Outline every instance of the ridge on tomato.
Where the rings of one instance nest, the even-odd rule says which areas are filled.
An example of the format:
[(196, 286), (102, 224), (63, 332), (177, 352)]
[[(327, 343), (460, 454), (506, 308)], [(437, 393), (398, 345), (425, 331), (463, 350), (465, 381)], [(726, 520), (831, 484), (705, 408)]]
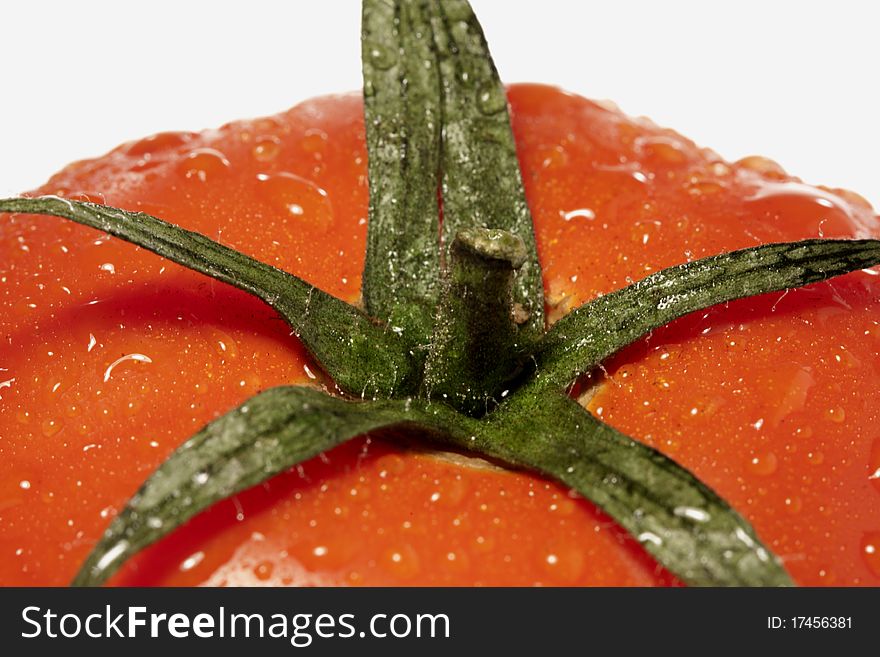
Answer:
[[(158, 576), (166, 581), (196, 581), (222, 572), (211, 581), (240, 582), (242, 577), (303, 583), (328, 582), (530, 583), (535, 582), (647, 583), (658, 573), (639, 548), (584, 501), (574, 503), (530, 477), (443, 461), (420, 455), (384, 453), (387, 448), (373, 445), (363, 458), (355, 448), (343, 448), (329, 455), (330, 466), (307, 465), (327, 482), (303, 482), (295, 472), (272, 479), (268, 492), (256, 488), (227, 503), (221, 503), (136, 560), (121, 578)], [(91, 418), (94, 423), (113, 427), (105, 440), (79, 445), (104, 429), (87, 427), (73, 449), (73, 462), (58, 463), (57, 454), (70, 445), (70, 427), (62, 427), (58, 418), (39, 417), (39, 428), (46, 438), (59, 437), (47, 445), (31, 440), (19, 440), (9, 449), (16, 468), (3, 482), (22, 476), (7, 508), (22, 514), (35, 508), (25, 495), (40, 492), (47, 515), (51, 508), (70, 518), (58, 537), (40, 544), (38, 527), (45, 526), (47, 539), (59, 527), (39, 514), (36, 522), (25, 515), (10, 515), (8, 538), (28, 544), (28, 555), (16, 577), (29, 572), (46, 579), (46, 562), (66, 560), (64, 548), (71, 553), (66, 578), (88, 549), (86, 531), (76, 526), (90, 522), (93, 538), (103, 523), (97, 508), (76, 512), (76, 505), (106, 502), (111, 494), (96, 490), (88, 497), (77, 492), (85, 483), (79, 476), (87, 459), (97, 458), (102, 472), (112, 475), (117, 470), (155, 467), (162, 459), (149, 453), (162, 445), (154, 439), (147, 450), (142, 431), (167, 431), (172, 444), (177, 444), (205, 421), (247, 397), (222, 381), (215, 383), (204, 373), (216, 369), (239, 380), (240, 388), (257, 388), (320, 376), (319, 370), (300, 352), (291, 353), (283, 324), (272, 334), (272, 315), (261, 306), (223, 287), (177, 298), (177, 316), (163, 308), (164, 294), (157, 281), (169, 271), (176, 272), (175, 290), (190, 279), (196, 286), (205, 280), (183, 272), (143, 252), (124, 269), (112, 261), (94, 263), (99, 275), (91, 288), (79, 273), (77, 280), (83, 306), (64, 304), (65, 318), (41, 317), (51, 327), (32, 338), (14, 325), (7, 329), (17, 345), (24, 345), (18, 370), (39, 371), (30, 397), (22, 397), (22, 386), (7, 386), (18, 401), (16, 422), (33, 427), (29, 406), (37, 400), (54, 400), (57, 392), (85, 401), (93, 392), (99, 409), (86, 411), (84, 405), (70, 404), (69, 416)], [(756, 172), (754, 162), (730, 167), (670, 132), (637, 123), (587, 102), (546, 88), (529, 86), (513, 88), (509, 96), (526, 190), (534, 216), (552, 320), (584, 300), (620, 287), (627, 277), (642, 278), (642, 274), (688, 259), (752, 245), (752, 237), (765, 231), (764, 241), (813, 237), (817, 233), (810, 224), (833, 227), (837, 237), (867, 237), (873, 234), (876, 217), (853, 196), (849, 201), (836, 193), (815, 191), (792, 183), (781, 173), (771, 176)], [(257, 128), (258, 122), (228, 125), (218, 137), (163, 136), (118, 149), (106, 158), (55, 178), (44, 192), (69, 194), (101, 184), (107, 192), (106, 204), (147, 211), (173, 219), (175, 223), (211, 235), (223, 229), (223, 241), (233, 242), (226, 231), (236, 231), (235, 225), (217, 227), (214, 212), (228, 213), (234, 204), (239, 217), (250, 217), (249, 225), (236, 224), (240, 239), (235, 246), (280, 266), (331, 292), (348, 278), (336, 281), (331, 265), (349, 260), (351, 253), (362, 253), (363, 230), (361, 221), (365, 207), (363, 138), (358, 103), (351, 98), (312, 102)], [(682, 320), (659, 334), (667, 339), (657, 367), (670, 369), (658, 385), (662, 391), (682, 384), (682, 376), (693, 386), (693, 371), (717, 360), (720, 388), (705, 406), (690, 406), (682, 416), (667, 416), (660, 428), (654, 422), (655, 407), (667, 414), (693, 402), (686, 395), (642, 405), (619, 419), (622, 428), (628, 417), (634, 421), (628, 433), (670, 453), (746, 514), (799, 581), (810, 583), (810, 577), (842, 576), (820, 562), (838, 546), (806, 545), (786, 533), (796, 524), (778, 512), (783, 508), (804, 519), (802, 529), (821, 531), (837, 523), (849, 549), (843, 577), (846, 583), (866, 583), (876, 567), (870, 559), (872, 505), (870, 467), (851, 465), (857, 454), (872, 458), (870, 437), (857, 432), (846, 451), (811, 432), (799, 444), (822, 445), (823, 451), (810, 452), (809, 484), (817, 475), (827, 496), (818, 507), (805, 507), (801, 487), (795, 503), (790, 477), (797, 478), (799, 462), (781, 453), (788, 421), (800, 422), (796, 436), (819, 424), (806, 403), (816, 385), (813, 366), (800, 366), (790, 381), (783, 376), (767, 388), (784, 390), (773, 405), (774, 415), (747, 423), (755, 434), (736, 434), (741, 444), (731, 448), (729, 426), (739, 427), (749, 411), (768, 407), (749, 385), (756, 372), (736, 357), (718, 358), (719, 345), (704, 352), (670, 348), (678, 331), (685, 345), (715, 338), (699, 321), (699, 336), (694, 334), (693, 317)], [(826, 307), (834, 311), (834, 304), (850, 306), (846, 312), (825, 312), (821, 329), (832, 323), (831, 342), (847, 342), (846, 354), (834, 353), (836, 363), (851, 355), (847, 363), (856, 369), (850, 383), (856, 385), (873, 371), (877, 346), (868, 345), (862, 354), (844, 336), (872, 335), (873, 281), (867, 273), (848, 276), (826, 292), (812, 288), (791, 293), (762, 307), (763, 298), (733, 303), (724, 311), (713, 309), (731, 323), (724, 332), (737, 332), (737, 340), (751, 344), (753, 358), (772, 370), (769, 348), (778, 349), (783, 334), (768, 337), (799, 321)], [(97, 258), (103, 260), (107, 247), (130, 255), (132, 247), (110, 242), (88, 245), (95, 233), (42, 218), (18, 216), (9, 225), (21, 231), (19, 243), (35, 251), (52, 251), (32, 247), (35, 229), (48, 247), (54, 240), (61, 254), (77, 252), (66, 243), (73, 240), (86, 253), (102, 249)], [(311, 242), (331, 245), (338, 238), (340, 254), (323, 253), (324, 262), (311, 269), (295, 261), (288, 243), (274, 251), (255, 239), (265, 216), (276, 222), (264, 235), (271, 241), (273, 232), (290, 228), (290, 239), (306, 253)], [(32, 283), (25, 278), (16, 284), (30, 311), (42, 307), (32, 300), (61, 309), (61, 294), (74, 296), (74, 285)], [(42, 381), (61, 377), (67, 366), (87, 363), (94, 348), (104, 349), (105, 343), (120, 354), (110, 362), (103, 363), (102, 385), (92, 390), (93, 378)], [(822, 371), (833, 393), (837, 392), (841, 401), (826, 419), (844, 424), (847, 414), (863, 421), (873, 404), (846, 395), (837, 371)], [(170, 379), (152, 379), (152, 365), (161, 363), (158, 353), (175, 363), (174, 342), (212, 366), (203, 371), (166, 373)], [(615, 391), (628, 385), (615, 382), (615, 373), (609, 370), (609, 384), (591, 388), (592, 399), (583, 398), (599, 417), (609, 417), (625, 406), (615, 398)], [(201, 387), (207, 388), (212, 402), (200, 420), (190, 422), (198, 405), (170, 424), (166, 414), (175, 409), (177, 393), (184, 392), (184, 403)], [(420, 520), (394, 520), (402, 501), (400, 482), (416, 507), (441, 508), (440, 500), (450, 500), (449, 512), (422, 514)], [(99, 276), (120, 274), (144, 286), (143, 297), (113, 299), (112, 284)], [(240, 318), (237, 339), (202, 335), (204, 316), (214, 321)], [(137, 408), (125, 383), (141, 376), (141, 388), (161, 396), (161, 403)], [(100, 323), (80, 327), (85, 353), (67, 331), (81, 318), (105, 317), (104, 331), (84, 330)], [(103, 515), (115, 513), (143, 477), (144, 471), (135, 482), (119, 477), (113, 510), (102, 506)], [(132, 338), (123, 316), (131, 318), (153, 345), (153, 352), (125, 341), (141, 342), (137, 334)], [(789, 330), (783, 336), (793, 354), (803, 355), (803, 331)], [(53, 276), (73, 276), (82, 263), (65, 264), (60, 255), (52, 263)], [(301, 523), (289, 523), (289, 515), (308, 513), (309, 505), (302, 497), (327, 510)], [(359, 531), (365, 550), (354, 550), (339, 534), (342, 526), (349, 532)], [(624, 364), (628, 358), (650, 358), (642, 342), (616, 358)], [(266, 366), (267, 380), (248, 382), (243, 371)], [(29, 361), (54, 340), (59, 347), (48, 350), (38, 370)], [(55, 485), (67, 480), (64, 504), (56, 507)], [(850, 476), (827, 486), (830, 475), (849, 465)], [(119, 444), (121, 426), (133, 432), (130, 448)], [(265, 317), (259, 334), (254, 335), (249, 314)], [(793, 228), (782, 223), (794, 210), (804, 223)], [(332, 492), (332, 483), (352, 481), (357, 480), (348, 491)], [(175, 325), (196, 309), (196, 327)], [(133, 416), (117, 418), (121, 400), (126, 399)], [(715, 452), (701, 451), (713, 434), (718, 436)], [(705, 417), (711, 424), (713, 418), (728, 418), (724, 426), (700, 425)], [(759, 507), (743, 495), (755, 494), (767, 503)], [(89, 301), (101, 301), (98, 293), (111, 295), (109, 307)], [(781, 467), (788, 466), (787, 480), (773, 479)], [(521, 491), (514, 503), (508, 503), (508, 488)], [(241, 346), (247, 343), (245, 363), (230, 363), (242, 354)], [(419, 478), (430, 481), (431, 495), (418, 486)], [(234, 304), (212, 302), (211, 295), (223, 295)], [(438, 534), (444, 536), (453, 550), (433, 541)], [(825, 522), (811, 524), (815, 510), (824, 515)], [(808, 338), (818, 345), (823, 334), (815, 330)], [(58, 541), (65, 532), (72, 535), (60, 551)], [(221, 390), (230, 403), (214, 405)], [(845, 511), (846, 518), (826, 518), (827, 509), (838, 515)], [(743, 445), (757, 445), (753, 454), (743, 454)], [(529, 531), (538, 525), (547, 525), (545, 534)], [(611, 235), (613, 240), (587, 240), (598, 235)], [(332, 522), (333, 515), (349, 520), (343, 525)], [(660, 249), (646, 253), (645, 247), (649, 241)], [(684, 369), (676, 370), (673, 360), (673, 351)], [(688, 431), (688, 443), (682, 450), (681, 437)], [(193, 345), (193, 332), (199, 335), (202, 344)], [(124, 458), (125, 449), (131, 449), (136, 458)], [(319, 135), (316, 150), (306, 148)], [(42, 279), (42, 267), (36, 266), (36, 279)], [(216, 342), (218, 364), (210, 351)], [(510, 515), (493, 515), (497, 507)], [(348, 230), (326, 232), (336, 225)], [(861, 531), (857, 548), (851, 540)], [(352, 266), (354, 280), (361, 263)], [(267, 142), (278, 146), (277, 152), (267, 148)], [(701, 433), (691, 433), (690, 426), (700, 427)], [(607, 263), (609, 251), (618, 258)], [(673, 216), (675, 225), (662, 227)], [(225, 322), (209, 330), (224, 330)], [(804, 575), (796, 575), (800, 560)], [(656, 332), (649, 343), (656, 349)], [(624, 372), (621, 376), (625, 381), (634, 375)], [(162, 556), (178, 554), (179, 561)], [(741, 409), (730, 408), (743, 399)], [(689, 253), (677, 253), (684, 244)], [(831, 461), (821, 468), (830, 452)]]

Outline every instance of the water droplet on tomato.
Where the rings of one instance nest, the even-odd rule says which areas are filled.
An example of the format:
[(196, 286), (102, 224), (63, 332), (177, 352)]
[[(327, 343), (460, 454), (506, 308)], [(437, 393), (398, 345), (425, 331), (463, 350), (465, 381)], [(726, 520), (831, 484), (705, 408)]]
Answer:
[(542, 557), (543, 569), (555, 583), (574, 583), (584, 571), (585, 559), (583, 551), (578, 545), (556, 545)]
[(784, 501), (785, 508), (789, 513), (794, 514), (799, 513), (803, 506), (803, 503), (801, 498), (797, 496), (792, 496), (790, 497), (786, 497)]
[(265, 560), (255, 565), (253, 571), (255, 577), (261, 581), (266, 581), (270, 579), (275, 567), (271, 561)]
[(238, 382), (238, 386), (245, 391), (252, 392), (256, 392), (260, 387), (262, 380), (260, 376), (254, 372), (249, 372), (242, 377)]
[(233, 360), (237, 358), (239, 354), (239, 350), (237, 341), (227, 333), (218, 329), (211, 330), (211, 340), (216, 352), (226, 360)]
[(258, 189), (263, 197), (287, 216), (291, 217), (321, 229), (326, 229), (331, 225), (333, 218), (332, 207), (326, 192), (321, 188), (310, 181), (291, 173), (284, 172), (279, 174), (259, 174), (257, 178), (259, 182)]
[(42, 433), (47, 437), (53, 436), (59, 432), (64, 425), (64, 421), (57, 419), (47, 419), (41, 424)]
[(769, 451), (761, 451), (754, 454), (748, 459), (748, 468), (752, 473), (763, 476), (769, 476), (776, 472), (778, 465), (778, 459), (774, 452)]
[(565, 167), (569, 159), (569, 155), (564, 146), (560, 145), (555, 145), (538, 150), (538, 157), (541, 163), (542, 168), (549, 170)]
[(820, 237), (830, 237), (844, 238), (853, 236), (868, 237), (868, 233), (851, 212), (845, 201), (831, 193), (801, 183), (791, 182), (763, 182), (755, 193), (746, 199), (748, 205), (771, 226)]
[(257, 160), (263, 162), (272, 160), (280, 153), (281, 143), (277, 137), (271, 136), (266, 136), (258, 138), (252, 150), (253, 157)]
[(192, 137), (190, 133), (176, 132), (163, 132), (142, 139), (129, 146), (127, 152), (129, 155), (138, 157), (149, 154), (155, 154), (165, 151), (175, 149), (187, 143)]
[(861, 544), (861, 553), (866, 564), (871, 571), (876, 577), (880, 578), (880, 531), (873, 531), (865, 534), (862, 539)]
[(473, 543), (475, 551), (483, 553), (487, 553), (492, 552), (495, 548), (496, 543), (495, 538), (491, 536), (480, 535), (475, 538)]
[(787, 174), (781, 165), (774, 161), (768, 158), (760, 156), (750, 156), (738, 160), (735, 165), (772, 178), (780, 179), (785, 178)]
[(71, 193), (66, 197), (71, 200), (99, 204), (106, 204), (106, 198), (103, 193), (94, 191), (76, 191), (78, 192)]
[(413, 546), (406, 544), (401, 546), (389, 549), (384, 553), (382, 561), (382, 566), (388, 573), (397, 578), (403, 580), (408, 580), (418, 575), (421, 570), (421, 566), (419, 557)]
[(724, 190), (724, 185), (715, 181), (695, 178), (687, 182), (685, 186), (689, 194), (696, 197), (707, 196), (720, 192)]
[(673, 137), (664, 135), (652, 135), (650, 136), (640, 137), (635, 140), (635, 147), (638, 153), (649, 160), (668, 165), (680, 164), (686, 160), (687, 156), (684, 151), (684, 146), (681, 141)]
[(634, 242), (644, 245), (648, 245), (652, 238), (659, 233), (663, 223), (658, 220), (646, 220), (636, 222), (631, 229), (631, 236)]
[(561, 215), (565, 221), (570, 221), (577, 218), (589, 220), (594, 220), (596, 216), (594, 211), (588, 208), (579, 208), (566, 212), (560, 212)]
[(103, 378), (104, 383), (108, 382), (114, 369), (122, 363), (128, 361), (144, 363), (152, 363), (152, 360), (146, 355), (138, 353), (134, 353), (132, 354), (128, 354), (121, 357), (112, 362), (106, 369)]
[(869, 456), (868, 471), (868, 477), (872, 484), (879, 493), (880, 491), (880, 438), (874, 439)]
[(838, 406), (827, 409), (825, 412), (825, 418), (835, 423), (844, 423), (846, 416), (845, 410), (839, 406)]
[(807, 368), (797, 367), (792, 371), (785, 366), (781, 366), (779, 376), (781, 384), (772, 387), (768, 395), (773, 395), (773, 391), (782, 391), (781, 397), (768, 398), (768, 402), (772, 403), (772, 410), (769, 419), (771, 426), (777, 427), (788, 416), (805, 408), (809, 392), (815, 382), (813, 375)]
[(204, 182), (210, 178), (223, 174), (229, 168), (230, 163), (220, 151), (210, 148), (202, 148), (191, 151), (178, 165), (178, 171), (188, 179), (198, 180)]
[(324, 131), (316, 128), (313, 128), (306, 131), (304, 136), (300, 143), (303, 150), (310, 153), (322, 153), (326, 148), (328, 136)]
[(468, 495), (470, 486), (467, 483), (459, 474), (452, 478), (443, 482), (442, 494), (438, 494), (436, 501), (432, 495), (431, 500), (438, 502), (439, 505), (445, 508), (454, 508), (460, 505), (464, 502)]
[(179, 567), (180, 571), (185, 572), (190, 571), (201, 563), (205, 557), (205, 553), (202, 551), (197, 551), (183, 560)]

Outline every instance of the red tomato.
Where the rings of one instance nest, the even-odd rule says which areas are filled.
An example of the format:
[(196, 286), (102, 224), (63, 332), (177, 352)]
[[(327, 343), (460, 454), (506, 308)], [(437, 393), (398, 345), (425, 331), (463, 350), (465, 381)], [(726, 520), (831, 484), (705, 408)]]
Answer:
[[(67, 584), (107, 524), (153, 469), (198, 428), (265, 387), (320, 378), (319, 370), (275, 313), (251, 297), (90, 229), (51, 217), (5, 216), (0, 223), (0, 337), (0, 582), (9, 585)], [(597, 393), (585, 403), (595, 415), (680, 461), (742, 511), (800, 584), (880, 585), (880, 285), (873, 270), (803, 289), (733, 303), (684, 318), (608, 361)], [(119, 584), (675, 584), (675, 580), (595, 507), (542, 478), (497, 469), (481, 461), (363, 438), (213, 507), (132, 561), (112, 582)], [(526, 189), (533, 210), (551, 318), (665, 266), (759, 243), (814, 237), (880, 236), (876, 216), (866, 201), (848, 191), (808, 187), (760, 157), (730, 164), (673, 132), (552, 88), (523, 84), (508, 91)], [(361, 100), (351, 95), (317, 99), (272, 118), (236, 122), (203, 134), (165, 133), (122, 146), (103, 157), (70, 165), (37, 192), (145, 211), (204, 234), (301, 277), (350, 302), (358, 300), (367, 214), (366, 159)]]

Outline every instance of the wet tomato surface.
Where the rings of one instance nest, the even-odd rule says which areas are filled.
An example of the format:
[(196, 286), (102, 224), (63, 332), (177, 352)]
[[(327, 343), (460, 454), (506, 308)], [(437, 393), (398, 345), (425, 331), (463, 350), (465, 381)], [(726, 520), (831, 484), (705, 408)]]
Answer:
[[(66, 585), (112, 518), (153, 469), (197, 429), (260, 390), (284, 383), (327, 383), (284, 323), (259, 301), (128, 244), (56, 218), (18, 215), (0, 220), (0, 582), (7, 585)], [(880, 284), (876, 271), (864, 271), (798, 290), (739, 301), (683, 318), (608, 360), (580, 401), (603, 420), (670, 455), (707, 482), (749, 519), (799, 584), (880, 585)], [(542, 479), (457, 456), (416, 449), (373, 436), (356, 441), (213, 507), (133, 560), (112, 581), (117, 584), (438, 584), (659, 584), (676, 584), (622, 530), (589, 503)], [(528, 200), (533, 211), (551, 322), (578, 305), (669, 265), (755, 244), (815, 237), (879, 237), (878, 217), (864, 200), (849, 191), (809, 187), (761, 157), (729, 164), (674, 132), (547, 86), (517, 85), (508, 90)], [(361, 100), (352, 95), (312, 100), (276, 117), (238, 122), (202, 134), (165, 133), (124, 145), (102, 158), (74, 163), (36, 191), (148, 212), (285, 269), (350, 302), (358, 299), (366, 229), (366, 163)]]

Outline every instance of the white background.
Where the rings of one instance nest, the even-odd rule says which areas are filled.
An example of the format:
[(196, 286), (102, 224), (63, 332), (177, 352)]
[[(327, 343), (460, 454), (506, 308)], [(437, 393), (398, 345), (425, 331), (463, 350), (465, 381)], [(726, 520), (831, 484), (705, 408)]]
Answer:
[[(880, 4), (871, 0), (840, 0), (822, 3), (776, 0), (672, 1), (473, 0), (504, 81), (545, 81), (591, 97), (612, 99), (630, 114), (647, 115), (731, 159), (758, 153), (772, 158), (809, 182), (853, 188), (880, 208)], [(212, 128), (232, 119), (275, 113), (313, 95), (360, 88), (358, 0), (311, 0), (216, 2), (100, 2), (93, 0), (54, 2), (33, 1), (0, 3), (0, 194), (8, 196), (38, 185), (69, 161), (101, 154), (121, 142), (163, 130)]]

